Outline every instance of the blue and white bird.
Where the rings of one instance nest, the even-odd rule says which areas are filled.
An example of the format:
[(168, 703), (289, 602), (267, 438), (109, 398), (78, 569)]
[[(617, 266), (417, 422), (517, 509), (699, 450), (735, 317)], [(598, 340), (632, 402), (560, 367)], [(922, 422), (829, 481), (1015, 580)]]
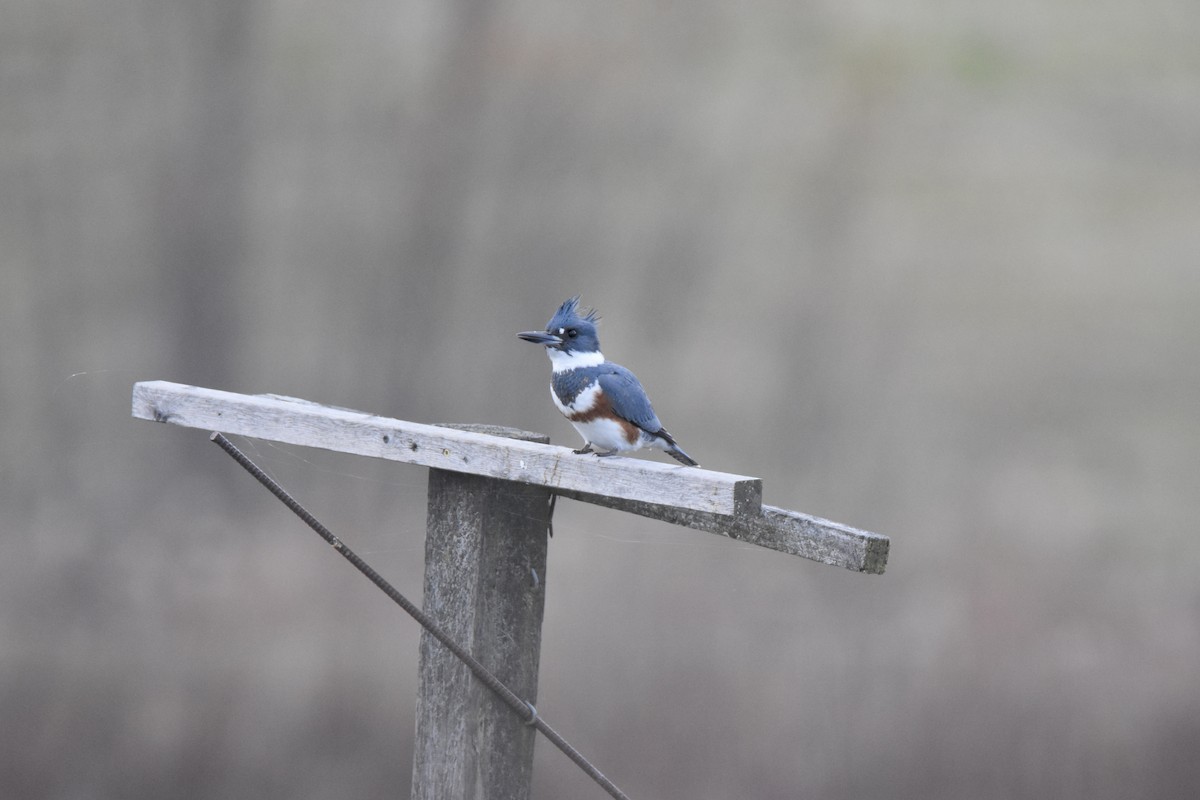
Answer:
[(606, 360), (600, 349), (596, 325), (598, 318), (594, 310), (580, 312), (578, 295), (564, 302), (548, 323), (545, 331), (518, 332), (518, 338), (544, 346), (552, 364), (551, 399), (585, 440), (584, 448), (573, 451), (578, 454), (593, 452), (598, 456), (610, 456), (647, 447), (661, 449), (686, 466), (700, 465), (681, 449), (659, 420), (641, 383), (628, 369)]

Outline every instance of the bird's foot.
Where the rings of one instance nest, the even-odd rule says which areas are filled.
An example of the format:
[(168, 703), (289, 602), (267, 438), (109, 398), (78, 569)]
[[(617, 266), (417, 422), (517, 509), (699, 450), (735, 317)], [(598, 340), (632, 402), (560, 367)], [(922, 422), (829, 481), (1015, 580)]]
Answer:
[(589, 441), (584, 447), (571, 451), (575, 454), (585, 454), (593, 452), (592, 445)]
[(611, 450), (602, 452), (598, 451), (595, 453), (597, 457), (609, 457), (619, 455), (619, 451), (615, 450)]

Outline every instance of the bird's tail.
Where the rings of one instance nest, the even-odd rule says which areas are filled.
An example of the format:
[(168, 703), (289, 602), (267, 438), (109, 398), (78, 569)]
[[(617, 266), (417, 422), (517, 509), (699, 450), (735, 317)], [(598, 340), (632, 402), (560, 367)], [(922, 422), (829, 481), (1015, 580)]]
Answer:
[(689, 456), (689, 455), (676, 445), (671, 445), (666, 450), (667, 453), (678, 461), (686, 466), (695, 467), (700, 467), (699, 463)]
[(660, 429), (655, 435), (658, 437), (661, 448), (668, 454), (686, 466), (699, 467), (699, 463), (692, 458), (678, 446), (673, 437), (664, 429)]

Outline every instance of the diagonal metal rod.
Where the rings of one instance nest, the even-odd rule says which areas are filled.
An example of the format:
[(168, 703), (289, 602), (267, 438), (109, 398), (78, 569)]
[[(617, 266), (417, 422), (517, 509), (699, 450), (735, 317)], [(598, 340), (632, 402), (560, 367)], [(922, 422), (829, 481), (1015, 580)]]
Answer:
[(627, 796), (547, 723), (540, 716), (534, 706), (516, 695), (476, 659), (443, 631), (435, 621), (405, 597), (347, 546), (221, 433), (213, 432), (209, 437), (294, 513), (361, 572), (467, 666), (476, 677), (502, 700), (527, 724), (539, 731), (616, 800), (630, 800)]

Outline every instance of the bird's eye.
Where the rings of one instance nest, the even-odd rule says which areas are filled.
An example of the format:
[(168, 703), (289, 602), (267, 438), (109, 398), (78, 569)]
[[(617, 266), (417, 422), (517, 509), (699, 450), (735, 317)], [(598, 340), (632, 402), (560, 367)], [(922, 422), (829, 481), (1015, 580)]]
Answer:
[(566, 335), (570, 338), (575, 338), (578, 334), (578, 330), (573, 328), (566, 331)]

